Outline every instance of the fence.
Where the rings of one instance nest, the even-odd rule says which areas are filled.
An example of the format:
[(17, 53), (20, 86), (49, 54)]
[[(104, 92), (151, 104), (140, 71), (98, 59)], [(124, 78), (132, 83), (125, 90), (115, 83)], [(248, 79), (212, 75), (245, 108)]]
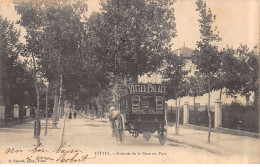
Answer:
[(0, 120), (0, 127), (11, 127), (15, 125), (21, 124), (32, 120), (36, 118), (32, 117), (22, 116), (24, 117), (16, 118), (8, 118)]
[[(177, 112), (176, 107), (173, 107), (172, 110), (168, 110), (167, 117), (167, 121), (172, 123), (176, 123), (176, 110)], [(183, 110), (184, 110), (182, 106), (180, 109), (179, 124), (183, 124)]]
[[(211, 127), (221, 129), (227, 131), (225, 128), (232, 130), (240, 130), (239, 133), (242, 134), (253, 132), (259, 133), (259, 115), (258, 106), (256, 105), (245, 106), (239, 103), (234, 103), (221, 105), (221, 102), (218, 98), (215, 102), (215, 106), (211, 106), (210, 115), (211, 113)], [(206, 127), (208, 127), (209, 123), (207, 108), (202, 106), (196, 107), (196, 109), (194, 112), (194, 108), (187, 103), (180, 110), (180, 124), (186, 124), (184, 125), (191, 124)], [(176, 123), (176, 107), (172, 107), (169, 109), (168, 107), (168, 114), (167, 116), (168, 122)]]
[[(206, 110), (201, 111), (195, 110), (197, 111), (191, 110), (189, 110), (189, 124), (191, 124), (207, 127), (209, 126), (209, 124), (208, 111)], [(214, 112), (210, 112), (211, 118), (211, 127), (214, 128), (214, 123), (215, 117)]]
[[(198, 106), (196, 107), (196, 111), (194, 111), (194, 107), (191, 105), (189, 105), (189, 124), (192, 124), (200, 126), (208, 127), (209, 123), (207, 108), (206, 106)], [(173, 108), (168, 108), (167, 121), (172, 123), (176, 123), (176, 107), (171, 107)], [(214, 112), (214, 106), (212, 106), (210, 107), (211, 113), (210, 111), (211, 117), (211, 127), (214, 128), (214, 124), (215, 116), (213, 110)], [(179, 123), (182, 124), (183, 124), (183, 116), (184, 108), (182, 107), (180, 108), (180, 112)]]
[(243, 130), (251, 132), (259, 132), (259, 116), (258, 107), (257, 107), (253, 105), (247, 106), (243, 106), (242, 104), (238, 103), (233, 103), (229, 104), (226, 104), (222, 106), (222, 127), (233, 129)]

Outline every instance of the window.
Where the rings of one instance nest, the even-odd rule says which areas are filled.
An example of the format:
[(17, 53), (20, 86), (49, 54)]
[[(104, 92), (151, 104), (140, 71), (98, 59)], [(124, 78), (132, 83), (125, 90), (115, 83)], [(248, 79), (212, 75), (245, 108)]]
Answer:
[(143, 96), (141, 102), (143, 108), (148, 108), (152, 106), (152, 97), (150, 96)]
[(156, 109), (163, 109), (163, 97), (161, 96), (156, 96)]
[(139, 109), (140, 103), (140, 97), (138, 96), (133, 96), (132, 99), (132, 108), (135, 109)]

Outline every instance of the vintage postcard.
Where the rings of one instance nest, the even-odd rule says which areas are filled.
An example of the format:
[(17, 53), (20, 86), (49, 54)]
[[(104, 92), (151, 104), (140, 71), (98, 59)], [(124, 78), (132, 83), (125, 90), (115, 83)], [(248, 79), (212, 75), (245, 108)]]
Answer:
[(0, 160), (0, 164), (256, 164), (260, 164), (259, 111), (260, 17), (260, 2), (256, 0), (104, 0), (0, 0)]

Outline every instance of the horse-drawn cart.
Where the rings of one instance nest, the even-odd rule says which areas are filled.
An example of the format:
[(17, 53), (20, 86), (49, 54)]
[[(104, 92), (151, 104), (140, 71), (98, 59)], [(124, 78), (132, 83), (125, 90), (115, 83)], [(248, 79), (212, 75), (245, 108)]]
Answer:
[(166, 86), (159, 84), (130, 84), (128, 89), (128, 93), (120, 98), (119, 103), (119, 110), (114, 109), (111, 115), (112, 130), (115, 136), (123, 143), (125, 136), (125, 131), (129, 131), (130, 134), (135, 138), (139, 136), (139, 134), (143, 134), (143, 138), (147, 140), (151, 139), (151, 133), (158, 132), (159, 141), (162, 146), (166, 142), (167, 130), (167, 125), (165, 103)]

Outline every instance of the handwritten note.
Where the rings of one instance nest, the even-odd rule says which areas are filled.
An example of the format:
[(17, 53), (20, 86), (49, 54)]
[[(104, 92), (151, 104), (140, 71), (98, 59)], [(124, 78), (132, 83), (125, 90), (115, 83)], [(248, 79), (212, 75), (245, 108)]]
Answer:
[[(83, 150), (77, 149), (71, 149), (63, 148), (67, 145), (64, 143), (58, 148), (53, 150), (49, 150), (45, 149), (40, 145), (33, 148), (34, 149), (26, 150), (13, 148), (9, 148), (4, 151), (5, 156), (6, 155), (13, 155), (21, 153), (29, 153), (30, 156), (25, 157), (27, 158), (21, 159), (11, 159), (7, 162), (14, 163), (44, 163), (48, 162), (53, 163), (53, 162), (60, 163), (82, 163), (86, 162), (86, 160), (90, 159), (94, 159), (97, 157), (95, 156), (89, 156), (89, 154), (84, 152)], [(49, 154), (52, 156), (47, 156), (45, 155)], [(42, 155), (37, 155), (39, 154), (44, 154)]]

